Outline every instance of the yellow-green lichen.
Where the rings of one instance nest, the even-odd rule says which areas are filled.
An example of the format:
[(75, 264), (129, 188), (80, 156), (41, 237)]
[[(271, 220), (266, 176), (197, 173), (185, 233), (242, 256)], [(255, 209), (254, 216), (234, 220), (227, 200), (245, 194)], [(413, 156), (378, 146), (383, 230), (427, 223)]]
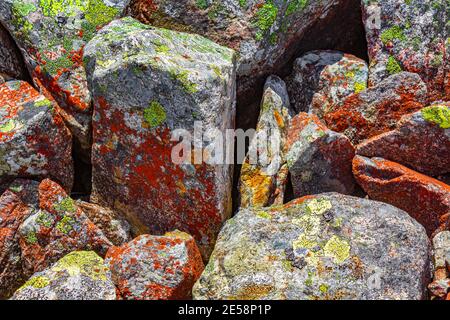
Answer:
[(70, 212), (72, 213), (76, 211), (76, 206), (74, 200), (69, 197), (67, 197), (63, 199), (58, 203), (54, 205), (54, 209), (57, 211), (62, 212)]
[(28, 287), (32, 287), (34, 288), (41, 289), (46, 287), (50, 284), (51, 280), (47, 277), (43, 276), (36, 276), (31, 278), (18, 290), (21, 290)]
[(306, 204), (306, 208), (307, 212), (312, 213), (319, 215), (320, 215), (332, 208), (332, 206), (331, 202), (327, 199), (319, 199), (315, 198), (311, 200)]
[(34, 106), (37, 107), (45, 107), (50, 108), (52, 105), (51, 101), (47, 99), (41, 99), (43, 100), (39, 100), (34, 103)]
[(350, 246), (348, 242), (344, 240), (342, 240), (334, 234), (328, 241), (323, 248), (325, 256), (333, 258), (334, 262), (337, 264), (341, 264), (350, 257)]
[(158, 102), (156, 101), (152, 101), (149, 106), (145, 109), (144, 110), (143, 116), (145, 120), (151, 128), (154, 128), (159, 126), (165, 122), (166, 118), (166, 113), (163, 106)]
[(269, 2), (260, 7), (256, 13), (256, 20), (255, 24), (259, 30), (257, 31), (256, 36), (256, 40), (261, 40), (266, 32), (270, 29), (275, 22), (277, 17), (278, 12), (278, 8), (274, 4)]
[(354, 85), (354, 89), (355, 93), (358, 93), (364, 91), (367, 87), (366, 83), (360, 82), (356, 82)]
[(301, 234), (297, 239), (292, 242), (292, 246), (294, 250), (299, 249), (311, 249), (317, 246), (318, 244), (317, 242), (309, 237), (305, 234)]
[(33, 244), (37, 243), (38, 239), (37, 238), (36, 233), (35, 231), (31, 231), (26, 235), (25, 239), (28, 244)]
[(1, 125), (0, 126), (0, 133), (7, 133), (13, 131), (16, 127), (16, 123), (12, 118), (5, 123)]
[(437, 125), (443, 129), (449, 129), (450, 127), (450, 107), (443, 105), (434, 105), (422, 109), (421, 112), (423, 118), (427, 121), (433, 123)]
[(382, 43), (386, 45), (390, 42), (395, 40), (404, 41), (406, 38), (403, 32), (403, 29), (399, 26), (394, 26), (390, 28), (383, 31), (380, 37)]
[(107, 280), (106, 272), (107, 268), (103, 264), (103, 259), (98, 256), (95, 252), (91, 251), (75, 251), (65, 256), (56, 263), (51, 269), (52, 271), (57, 272), (67, 272), (71, 276), (76, 276), (81, 274), (89, 277), (94, 280), (100, 280), (104, 281)]
[(397, 60), (392, 56), (391, 55), (388, 59), (386, 66), (386, 71), (391, 75), (398, 73), (402, 71), (402, 68)]
[(169, 70), (170, 78), (171, 76), (172, 80), (177, 81), (181, 84), (184, 90), (188, 93), (194, 93), (198, 91), (197, 86), (197, 84), (189, 80), (189, 72), (186, 70), (178, 70), (174, 68)]
[(35, 222), (42, 226), (49, 228), (53, 225), (53, 219), (49, 214), (44, 212), (40, 212), (37, 217)]
[(57, 222), (56, 227), (57, 230), (65, 234), (67, 234), (71, 231), (73, 230), (73, 226), (75, 223), (75, 219), (69, 216), (64, 216), (61, 220)]

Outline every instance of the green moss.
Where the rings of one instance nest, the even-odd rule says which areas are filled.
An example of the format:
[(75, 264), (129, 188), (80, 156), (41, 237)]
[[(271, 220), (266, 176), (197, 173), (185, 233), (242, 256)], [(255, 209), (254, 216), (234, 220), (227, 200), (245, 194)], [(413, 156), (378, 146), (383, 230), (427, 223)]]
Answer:
[(71, 212), (71, 213), (75, 212), (77, 208), (76, 207), (74, 200), (69, 197), (66, 197), (57, 204), (54, 205), (54, 209), (60, 212)]
[(328, 241), (323, 248), (325, 256), (333, 258), (334, 262), (337, 264), (341, 264), (350, 257), (350, 246), (347, 241), (341, 239), (335, 235), (333, 235)]
[(31, 13), (36, 11), (37, 9), (35, 5), (31, 3), (26, 3), (22, 0), (14, 0), (12, 4), (12, 12), (14, 16), (19, 17), (25, 17), (29, 15)]
[(69, 216), (64, 216), (56, 225), (56, 229), (61, 232), (67, 235), (69, 232), (73, 230), (73, 226), (75, 223), (75, 219)]
[(390, 42), (394, 40), (397, 40), (404, 41), (406, 38), (401, 27), (399, 26), (394, 26), (382, 32), (380, 39), (385, 45)]
[(305, 8), (308, 4), (308, 0), (293, 0), (289, 2), (289, 3), (286, 10), (286, 15), (289, 15)]
[(444, 105), (434, 105), (421, 109), (421, 113), (423, 117), (426, 121), (431, 122), (438, 125), (440, 127), (444, 129), (449, 129), (450, 127), (450, 108)]
[(156, 101), (152, 101), (149, 106), (149, 107), (144, 110), (144, 114), (143, 115), (146, 122), (153, 128), (160, 126), (166, 119), (166, 113), (164, 108), (160, 103)]
[(207, 9), (209, 5), (208, 4), (207, 0), (196, 0), (196, 3), (197, 7), (198, 7), (203, 10)]
[(12, 131), (16, 128), (16, 124), (14, 120), (13, 119), (9, 119), (7, 122), (1, 125), (0, 126), (0, 133), (7, 133)]
[(239, 3), (240, 7), (245, 8), (247, 5), (247, 0), (239, 0)]
[(388, 59), (386, 67), (387, 72), (391, 75), (398, 73), (402, 71), (402, 68), (397, 60), (392, 56), (391, 55)]
[(47, 287), (50, 283), (51, 282), (50, 279), (44, 276), (36, 276), (31, 278), (18, 290), (21, 290), (28, 287), (32, 287), (34, 288), (41, 289)]
[(278, 11), (278, 9), (273, 3), (269, 2), (262, 5), (256, 13), (256, 25), (259, 30), (257, 33), (257, 38), (262, 38), (263, 34), (267, 32), (272, 26), (275, 22), (277, 17)]

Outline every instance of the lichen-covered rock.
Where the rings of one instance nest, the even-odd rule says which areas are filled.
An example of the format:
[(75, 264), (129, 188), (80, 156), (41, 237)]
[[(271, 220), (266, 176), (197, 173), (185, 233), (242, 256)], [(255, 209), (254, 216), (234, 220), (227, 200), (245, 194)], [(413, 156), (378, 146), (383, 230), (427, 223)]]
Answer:
[(25, 79), (27, 76), (27, 71), (20, 53), (13, 40), (8, 33), (4, 27), (0, 23), (0, 75), (7, 79)]
[(0, 21), (6, 26), (24, 55), (25, 60), (35, 82), (47, 94), (52, 96), (63, 110), (62, 115), (76, 139), (81, 149), (87, 153), (90, 146), (90, 130), (91, 98), (87, 86), (86, 77), (82, 61), (82, 57), (84, 45), (91, 39), (98, 29), (120, 15), (124, 7), (128, 4), (128, 0), (116, 0), (112, 1), (96, 0), (2, 0), (0, 4)]
[(48, 177), (60, 183), (67, 191), (71, 190), (73, 182), (72, 138), (62, 119), (55, 109), (56, 104), (42, 96), (29, 84), (23, 81), (9, 81), (0, 85), (0, 185), (11, 179), (18, 177), (43, 178)]
[(25, 284), (16, 291), (10, 300), (116, 300), (116, 289), (111, 279), (111, 275), (108, 268), (103, 263), (103, 259), (92, 251), (76, 251), (66, 255), (50, 267), (33, 275)]
[(208, 265), (193, 289), (194, 299), (418, 299), (424, 298), (430, 275), (430, 245), (424, 228), (401, 210), (383, 203), (332, 193), (299, 198), (285, 205), (261, 209), (244, 209), (226, 223), (220, 234)]
[(195, 241), (191, 236), (183, 232), (173, 231), (161, 236), (141, 235), (130, 242), (120, 247), (111, 247), (107, 254), (105, 262), (110, 268), (113, 280), (122, 298), (129, 300), (162, 300), (185, 299), (191, 298), (191, 290), (204, 268), (202, 258)]
[(290, 174), (293, 191), (295, 197), (334, 191), (344, 194), (353, 194), (355, 183), (352, 172), (352, 162), (355, 152), (354, 148), (348, 138), (344, 135), (330, 130), (321, 122), (317, 116), (308, 114), (301, 112), (292, 119), (288, 133), (286, 157), (287, 161), (287, 166)]
[[(448, 1), (402, 0), (385, 0), (381, 1), (363, 0), (362, 5), (370, 62), (370, 71), (369, 80), (370, 86), (376, 85), (382, 80), (393, 74), (403, 71), (418, 73), (427, 84), (430, 100), (450, 100), (449, 90), (444, 90), (445, 75), (450, 71), (445, 65), (446, 55), (446, 45), (448, 48), (448, 23), (450, 16), (449, 5)], [(377, 26), (378, 18), (381, 25)]]
[(104, 234), (115, 246), (119, 246), (131, 240), (132, 240), (131, 233), (131, 229), (130, 225), (126, 220), (119, 216), (113, 211), (107, 208), (102, 207), (98, 205), (78, 200), (76, 204), (86, 215)]
[(329, 128), (335, 131), (344, 133), (355, 143), (393, 129), (403, 115), (417, 111), (423, 107), (427, 97), (427, 87), (417, 74), (402, 72), (397, 74), (393, 75), (379, 83), (375, 86), (349, 96), (332, 111), (324, 116), (324, 120)]
[(445, 299), (448, 293), (450, 293), (450, 231), (443, 231), (436, 234), (433, 238), (433, 251), (434, 273), (433, 281), (428, 287), (431, 293), (433, 298)]
[(404, 116), (398, 124), (396, 129), (371, 138), (357, 146), (357, 154), (369, 157), (378, 157), (397, 162), (425, 174), (433, 176), (443, 175), (450, 172), (450, 104), (437, 104), (422, 109), (415, 113)]
[(333, 111), (334, 107), (351, 94), (360, 92), (367, 88), (368, 72), (368, 67), (365, 61), (354, 56), (337, 51), (323, 50), (325, 51), (312, 51), (307, 53), (295, 60), (292, 73), (287, 80), (286, 79), (291, 103), (297, 112), (303, 111), (315, 114), (320, 118), (325, 114)]
[(442, 182), (421, 174), (396, 163), (380, 158), (368, 158), (360, 156), (356, 156), (353, 161), (353, 170), (356, 180), (368, 195), (372, 199), (385, 202), (393, 205), (407, 212), (415, 219), (424, 226), (430, 236), (436, 231), (449, 229), (450, 223), (450, 187)]
[[(261, 104), (261, 110), (255, 134), (249, 146), (249, 151), (242, 165), (239, 186), (241, 207), (265, 207), (277, 201), (282, 203), (287, 176), (287, 170), (281, 166), (284, 164), (284, 151), (290, 120), (294, 113), (290, 106), (289, 99), (285, 83), (278, 76), (272, 76), (267, 79)], [(264, 144), (264, 142), (270, 142), (270, 144)]]
[[(99, 32), (86, 47), (84, 59), (87, 70), (89, 84), (94, 100), (93, 130), (94, 136), (92, 155), (93, 167), (93, 190), (92, 201), (113, 209), (126, 217), (133, 225), (135, 233), (160, 234), (176, 228), (191, 233), (198, 242), (205, 258), (209, 252), (222, 223), (231, 213), (231, 188), (232, 166), (223, 164), (222, 159), (216, 159), (217, 154), (194, 134), (194, 122), (201, 121), (204, 135), (212, 134), (212, 138), (225, 136), (225, 130), (234, 127), (235, 101), (235, 55), (232, 50), (218, 45), (200, 36), (146, 26), (131, 18), (124, 18), (113, 22)], [(172, 139), (171, 134), (173, 129), (185, 129), (193, 138), (196, 147), (194, 152), (172, 150), (174, 146), (190, 148), (192, 143), (185, 141), (179, 144), (179, 137)]]

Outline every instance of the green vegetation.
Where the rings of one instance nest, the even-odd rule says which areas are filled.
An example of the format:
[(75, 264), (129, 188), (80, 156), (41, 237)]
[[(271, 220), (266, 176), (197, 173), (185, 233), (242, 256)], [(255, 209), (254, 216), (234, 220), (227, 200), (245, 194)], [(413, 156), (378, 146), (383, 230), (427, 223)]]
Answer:
[(143, 115), (145, 120), (149, 125), (152, 129), (153, 128), (160, 126), (166, 119), (166, 113), (163, 106), (158, 102), (156, 101), (152, 101), (149, 106), (144, 110), (144, 114)]
[(387, 72), (391, 75), (398, 73), (402, 71), (402, 68), (397, 60), (392, 56), (391, 55), (388, 59), (386, 67)]
[(450, 107), (443, 105), (434, 105), (421, 109), (421, 113), (423, 117), (426, 121), (434, 123), (441, 127), (443, 129), (449, 129), (450, 127)]

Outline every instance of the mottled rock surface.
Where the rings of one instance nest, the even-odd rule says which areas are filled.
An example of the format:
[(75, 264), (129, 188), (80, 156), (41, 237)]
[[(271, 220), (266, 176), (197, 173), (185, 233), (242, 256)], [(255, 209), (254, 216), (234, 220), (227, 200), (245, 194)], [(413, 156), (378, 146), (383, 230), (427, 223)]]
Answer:
[(194, 239), (184, 232), (174, 231), (161, 236), (141, 235), (130, 242), (120, 247), (113, 247), (108, 251), (105, 263), (110, 267), (112, 278), (118, 289), (122, 298), (129, 300), (162, 300), (185, 299), (191, 298), (191, 288), (199, 277), (204, 267), (201, 255)]
[(434, 273), (433, 281), (428, 287), (431, 293), (433, 298), (445, 299), (448, 292), (450, 295), (450, 231), (442, 231), (435, 235), (432, 242), (433, 246), (433, 251)]
[(354, 148), (348, 138), (344, 135), (330, 130), (321, 122), (317, 116), (308, 114), (301, 112), (292, 119), (288, 132), (286, 157), (287, 161), (287, 166), (290, 174), (293, 191), (295, 197), (334, 191), (344, 194), (353, 194), (355, 183), (352, 172), (352, 162), (355, 152)]
[(307, 53), (295, 60), (291, 75), (286, 79), (289, 95), (293, 108), (298, 112), (302, 111), (312, 113), (320, 117), (332, 111), (336, 105), (340, 103), (345, 98), (351, 94), (360, 92), (367, 88), (368, 72), (368, 67), (365, 61), (354, 56), (337, 51), (325, 50), (321, 51), (312, 51)]
[(409, 115), (403, 116), (396, 129), (374, 137), (365, 141), (357, 146), (357, 154), (369, 157), (379, 157), (394, 161), (409, 167), (422, 173), (433, 176), (443, 175), (450, 172), (450, 104), (437, 104), (422, 109), (422, 110)]
[(56, 104), (47, 99), (26, 82), (22, 81), (9, 81), (0, 85), (0, 185), (16, 177), (44, 178), (49, 177), (62, 184), (67, 191), (71, 190), (73, 182), (72, 138), (62, 119), (56, 110)]
[(7, 79), (23, 79), (27, 78), (27, 71), (25, 66), (20, 52), (16, 46), (13, 40), (4, 27), (0, 23), (0, 75)]
[(380, 158), (368, 158), (360, 156), (356, 156), (353, 161), (353, 171), (357, 181), (368, 195), (372, 199), (385, 202), (393, 205), (404, 210), (425, 227), (429, 235), (438, 230), (445, 230), (449, 228), (450, 222), (450, 186), (434, 179), (407, 168), (397, 163)]
[[(94, 100), (93, 130), (94, 138), (92, 154), (93, 168), (93, 201), (110, 208), (126, 216), (133, 226), (136, 233), (160, 234), (176, 228), (190, 233), (198, 242), (203, 255), (207, 256), (223, 221), (231, 214), (231, 188), (232, 166), (223, 164), (220, 155), (193, 136), (194, 122), (201, 121), (204, 135), (224, 137), (225, 130), (234, 126), (235, 103), (235, 55), (232, 50), (218, 45), (203, 37), (146, 26), (131, 18), (125, 18), (113, 22), (101, 30), (86, 47), (84, 59), (87, 70), (89, 84)], [(189, 141), (178, 144), (179, 136), (171, 140), (172, 129), (186, 129), (183, 139), (193, 137), (197, 146), (195, 152), (181, 151), (192, 146)], [(198, 161), (202, 154), (204, 162)]]
[(424, 228), (401, 210), (383, 203), (332, 193), (297, 199), (283, 206), (276, 206), (265, 209), (244, 209), (226, 223), (221, 232), (211, 259), (193, 290), (194, 299), (419, 299), (424, 298), (430, 274), (429, 266), (430, 246)]
[(294, 113), (290, 106), (289, 98), (284, 81), (276, 76), (272, 76), (267, 79), (261, 104), (261, 110), (255, 134), (250, 144), (248, 153), (242, 165), (239, 186), (241, 207), (264, 207), (276, 202), (283, 202), (284, 190), (287, 178), (287, 170), (286, 166), (282, 167), (284, 163), (284, 151), (290, 120)]
[(331, 112), (325, 115), (324, 119), (328, 127), (335, 131), (344, 133), (355, 143), (393, 129), (403, 115), (417, 111), (424, 107), (427, 97), (427, 87), (417, 74), (402, 72), (391, 76), (382, 81), (375, 86), (349, 96)]
[[(393, 74), (403, 71), (418, 73), (427, 84), (430, 101), (437, 100), (450, 100), (448, 83), (445, 85), (445, 79), (448, 75), (450, 69), (446, 65), (446, 52), (449, 46), (448, 38), (449, 34), (448, 23), (450, 16), (449, 5), (447, 1), (403, 0), (386, 0), (380, 1), (362, 0), (363, 20), (365, 25), (370, 63), (370, 69), (369, 82), (371, 86), (376, 85), (382, 80)], [(376, 25), (379, 17), (380, 25)]]
[(75, 251), (63, 257), (50, 267), (33, 275), (23, 286), (16, 291), (10, 300), (116, 300), (116, 289), (111, 279), (111, 275), (108, 268), (103, 263), (103, 259), (92, 251)]

